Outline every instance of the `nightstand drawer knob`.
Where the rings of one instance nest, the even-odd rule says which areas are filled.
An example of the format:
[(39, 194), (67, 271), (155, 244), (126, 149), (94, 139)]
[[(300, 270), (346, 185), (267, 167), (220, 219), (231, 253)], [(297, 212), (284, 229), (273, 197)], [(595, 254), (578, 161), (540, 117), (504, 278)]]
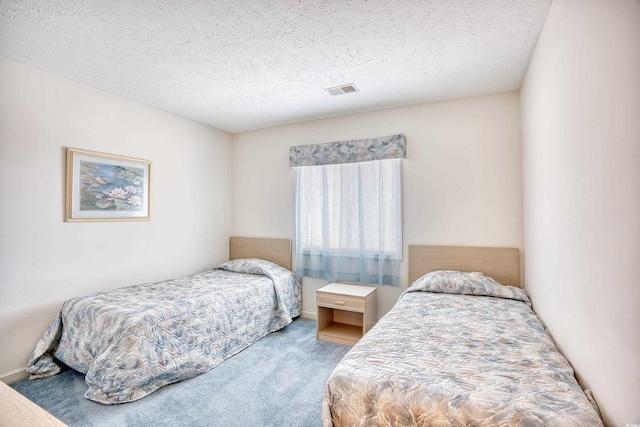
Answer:
[(345, 305), (345, 302), (340, 300), (334, 300), (334, 303), (337, 305)]

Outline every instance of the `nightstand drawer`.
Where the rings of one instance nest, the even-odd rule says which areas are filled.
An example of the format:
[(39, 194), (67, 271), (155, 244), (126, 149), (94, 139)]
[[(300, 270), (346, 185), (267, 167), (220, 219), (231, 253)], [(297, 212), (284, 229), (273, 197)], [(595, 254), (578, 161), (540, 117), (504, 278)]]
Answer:
[(318, 293), (317, 296), (317, 306), (341, 309), (352, 311), (364, 312), (365, 306), (365, 302), (363, 298), (352, 298), (339, 295), (324, 294)]

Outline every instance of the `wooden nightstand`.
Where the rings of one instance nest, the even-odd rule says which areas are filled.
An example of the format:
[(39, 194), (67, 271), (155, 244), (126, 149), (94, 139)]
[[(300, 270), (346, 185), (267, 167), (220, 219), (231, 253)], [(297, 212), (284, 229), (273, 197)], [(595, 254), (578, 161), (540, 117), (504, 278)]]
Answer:
[(375, 287), (336, 283), (332, 283), (317, 290), (316, 294), (317, 306), (317, 339), (323, 340), (346, 345), (353, 345), (377, 322), (377, 300)]

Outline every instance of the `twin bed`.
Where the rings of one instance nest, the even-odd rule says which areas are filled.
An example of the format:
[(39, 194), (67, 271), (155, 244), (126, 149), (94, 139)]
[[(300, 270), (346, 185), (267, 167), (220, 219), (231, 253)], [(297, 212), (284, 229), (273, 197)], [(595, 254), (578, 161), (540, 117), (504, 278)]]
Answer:
[(86, 375), (85, 380), (89, 388), (84, 397), (105, 404), (125, 403), (137, 400), (165, 385), (204, 373), (269, 333), (284, 327), (301, 313), (301, 280), (291, 272), (291, 241), (283, 239), (230, 238), (230, 261), (214, 269), (198, 274), (161, 282), (115, 289), (69, 300), (64, 303), (61, 310), (33, 351), (27, 369), (32, 379), (54, 375), (66, 365)]
[(597, 410), (577, 383), (572, 368), (558, 350), (535, 313), (525, 292), (519, 288), (519, 254), (518, 249), (410, 246), (409, 253), (411, 287), (404, 292), (394, 307), (352, 348), (335, 369), (327, 383), (323, 405), (323, 421), (326, 426), (603, 426)]
[[(603, 426), (596, 407), (579, 386), (569, 363), (559, 352), (520, 287), (519, 251), (514, 249), (418, 246), (409, 246), (409, 275), (411, 286), (401, 296), (395, 306), (355, 345), (338, 365), (327, 382), (323, 404), (324, 426), (550, 426)], [(213, 270), (173, 280), (112, 290), (68, 301), (35, 348), (27, 369), (33, 379), (56, 374), (64, 364), (86, 374), (87, 398), (107, 405), (138, 400), (162, 386), (201, 374), (271, 332), (284, 327), (301, 313), (300, 279), (291, 272), (291, 244), (290, 240), (231, 238), (230, 261)]]

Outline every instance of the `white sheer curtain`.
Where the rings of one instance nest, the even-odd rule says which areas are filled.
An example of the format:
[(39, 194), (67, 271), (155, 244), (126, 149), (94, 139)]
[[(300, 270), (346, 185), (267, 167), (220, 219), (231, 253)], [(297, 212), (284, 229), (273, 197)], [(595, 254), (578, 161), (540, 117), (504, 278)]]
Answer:
[(402, 255), (402, 211), (401, 158), (382, 160), (314, 166), (296, 167), (296, 271), (299, 275), (320, 278), (330, 281), (342, 281), (383, 284), (399, 286), (399, 266)]

